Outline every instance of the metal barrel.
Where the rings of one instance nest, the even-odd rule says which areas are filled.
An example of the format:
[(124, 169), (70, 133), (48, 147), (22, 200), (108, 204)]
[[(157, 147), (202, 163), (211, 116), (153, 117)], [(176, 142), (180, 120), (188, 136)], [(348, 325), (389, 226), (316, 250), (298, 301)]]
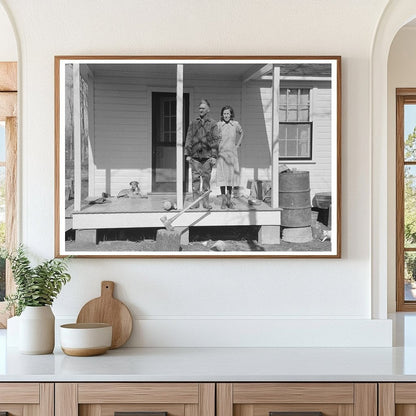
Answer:
[(310, 186), (309, 171), (287, 171), (281, 173), (279, 176), (279, 204), (282, 209), (281, 220), (281, 225), (285, 227), (306, 227), (311, 225), (311, 213), (310, 190)]

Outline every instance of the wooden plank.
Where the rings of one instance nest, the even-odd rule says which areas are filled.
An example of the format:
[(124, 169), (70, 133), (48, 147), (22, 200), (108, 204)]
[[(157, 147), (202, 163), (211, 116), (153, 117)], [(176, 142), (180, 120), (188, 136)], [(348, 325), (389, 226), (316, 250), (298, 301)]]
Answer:
[(81, 80), (80, 77), (80, 65), (73, 63), (73, 114), (74, 136), (74, 211), (81, 211), (81, 108), (80, 85)]
[(16, 117), (17, 115), (17, 93), (15, 92), (0, 92), (0, 121), (5, 121), (7, 117)]
[(39, 383), (0, 383), (0, 403), (8, 403), (31, 404), (39, 404), (40, 397), (39, 392)]
[(404, 136), (404, 97), (397, 97), (396, 106), (396, 311), (403, 311), (405, 306), (404, 299), (404, 214)]
[(273, 73), (272, 96), (272, 141), (271, 146), (272, 164), (271, 168), (272, 176), (272, 189), (271, 204), (272, 208), (279, 208), (279, 114), (280, 92), (280, 67), (276, 65), (273, 65)]
[[(185, 213), (172, 224), (176, 227), (200, 226), (245, 225), (280, 225), (281, 214), (280, 211), (245, 211), (230, 212), (225, 210), (216, 212), (205, 212), (194, 210), (195, 211)], [(160, 227), (163, 225), (160, 220), (163, 213), (151, 212), (140, 212), (136, 213), (97, 213), (91, 214), (73, 213), (73, 229), (90, 229), (111, 228), (150, 227)], [(173, 216), (170, 212), (166, 214), (168, 219)], [(254, 212), (255, 212), (255, 218), (253, 221)]]
[(245, 83), (251, 80), (256, 80), (263, 76), (272, 71), (273, 65), (271, 64), (268, 64), (264, 65), (259, 68), (257, 66), (253, 69), (245, 73), (242, 78), (243, 78), (243, 83)]
[[(14, 117), (8, 117), (6, 120), (6, 180), (5, 187), (6, 199), (5, 203), (6, 207), (5, 217), (6, 237), (6, 247), (9, 251), (15, 249), (17, 245), (17, 127), (17, 119)], [(9, 262), (7, 262), (6, 275), (6, 294), (13, 293), (15, 292), (15, 284)]]
[(177, 206), (178, 210), (182, 210), (184, 198), (183, 197), (183, 176), (184, 172), (183, 167), (183, 65), (178, 63), (177, 68), (177, 82), (176, 89), (177, 87), (176, 98), (176, 184)]
[(395, 389), (394, 393), (395, 397), (395, 403), (398, 404), (415, 404), (416, 402), (416, 383), (396, 383), (395, 385)]
[(17, 62), (0, 62), (0, 92), (17, 92)]
[(354, 416), (377, 416), (377, 383), (358, 383), (354, 385)]
[(416, 416), (416, 405), (397, 405), (395, 410), (395, 416)]
[(198, 383), (188, 383), (184, 384), (176, 383), (112, 383), (108, 384), (98, 383), (80, 383), (78, 386), (78, 397), (79, 403), (174, 403), (199, 403), (199, 398)]
[(199, 416), (199, 405), (197, 404), (188, 404), (184, 405), (184, 416)]
[(217, 403), (216, 401), (217, 416), (233, 416), (233, 388), (231, 383), (218, 383), (216, 386), (216, 391)]
[(41, 383), (39, 386), (40, 399), (39, 408), (39, 414), (42, 416), (54, 416), (54, 393), (55, 385), (52, 383)]
[[(92, 405), (85, 405), (79, 406), (79, 416), (103, 416), (101, 407), (100, 405), (96, 405), (90, 404)], [(114, 412), (111, 414), (114, 415)]]
[(199, 386), (199, 416), (215, 416), (215, 383), (200, 383)]
[(337, 416), (354, 416), (354, 406), (352, 405), (339, 405), (338, 408)]
[(395, 416), (395, 387), (394, 383), (380, 383), (379, 386), (378, 402), (379, 410), (378, 416)]
[(55, 383), (55, 416), (78, 416), (78, 403), (77, 388), (77, 384), (73, 383)]
[(349, 404), (354, 403), (354, 389), (352, 383), (243, 383), (237, 383), (233, 385), (233, 391), (234, 403), (250, 403), (254, 404), (259, 403), (326, 403)]
[[(39, 414), (39, 409), (37, 405), (23, 405), (22, 408), (22, 415), (25, 416), (44, 416)], [(14, 416), (13, 412), (12, 415)]]
[(396, 88), (396, 96), (412, 96), (416, 95), (416, 88)]
[[(4, 165), (6, 169), (5, 192), (6, 197), (5, 204), (6, 209), (5, 216), (6, 240), (6, 249), (13, 250), (17, 244), (17, 121), (15, 117), (7, 117), (5, 125), (6, 135), (5, 146), (6, 144), (6, 151), (5, 155), (6, 161)], [(15, 293), (15, 285), (9, 261), (6, 261), (6, 274), (5, 276), (6, 294)], [(7, 320), (9, 316), (14, 314), (13, 311), (10, 312), (6, 310), (6, 302), (0, 302), (0, 327), (6, 328), (7, 324)]]
[(240, 405), (242, 406), (238, 406), (238, 416), (254, 416), (254, 406), (252, 405)]

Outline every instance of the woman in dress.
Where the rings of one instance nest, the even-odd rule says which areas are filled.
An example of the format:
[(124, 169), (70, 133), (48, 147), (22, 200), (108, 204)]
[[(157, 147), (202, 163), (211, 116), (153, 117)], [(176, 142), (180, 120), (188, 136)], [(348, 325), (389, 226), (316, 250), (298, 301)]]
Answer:
[(221, 113), (221, 119), (218, 123), (218, 129), (221, 135), (221, 139), (219, 145), (219, 153), (216, 166), (217, 170), (217, 183), (220, 187), (221, 191), (221, 209), (230, 208), (234, 208), (234, 204), (231, 200), (232, 188), (239, 185), (239, 173), (240, 173), (237, 149), (241, 144), (244, 135), (241, 125), (234, 118), (234, 112), (232, 107), (228, 105), (222, 108)]

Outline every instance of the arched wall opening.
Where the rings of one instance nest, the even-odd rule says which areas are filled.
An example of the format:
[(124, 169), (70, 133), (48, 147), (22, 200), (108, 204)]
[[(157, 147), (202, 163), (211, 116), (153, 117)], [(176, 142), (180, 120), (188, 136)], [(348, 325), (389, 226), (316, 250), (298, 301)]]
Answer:
[[(416, 18), (416, 5), (413, 0), (398, 0), (388, 4), (381, 18), (375, 35), (372, 52), (371, 71), (371, 111), (372, 121), (371, 126), (372, 148), (371, 168), (372, 174), (372, 268), (372, 316), (376, 319), (384, 319), (388, 313), (395, 312), (396, 308), (395, 297), (396, 235), (395, 222), (396, 215), (395, 200), (396, 185), (395, 162), (395, 88), (403, 86), (416, 86), (416, 77), (413, 77), (413, 85), (408, 84), (411, 80), (398, 69), (400, 62), (398, 62), (401, 47), (396, 41), (402, 41), (403, 34), (413, 32), (416, 40), (416, 29), (406, 25)], [(409, 57), (412, 61), (416, 61), (416, 56)]]

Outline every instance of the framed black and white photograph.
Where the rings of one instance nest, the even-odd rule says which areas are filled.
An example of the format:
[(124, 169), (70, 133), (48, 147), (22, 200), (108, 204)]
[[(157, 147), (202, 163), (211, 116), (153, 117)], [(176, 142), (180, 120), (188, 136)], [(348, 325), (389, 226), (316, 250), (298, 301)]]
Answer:
[(110, 57), (56, 56), (55, 63), (56, 199), (55, 242), (56, 256), (114, 257), (340, 257), (341, 191), (341, 57)]

